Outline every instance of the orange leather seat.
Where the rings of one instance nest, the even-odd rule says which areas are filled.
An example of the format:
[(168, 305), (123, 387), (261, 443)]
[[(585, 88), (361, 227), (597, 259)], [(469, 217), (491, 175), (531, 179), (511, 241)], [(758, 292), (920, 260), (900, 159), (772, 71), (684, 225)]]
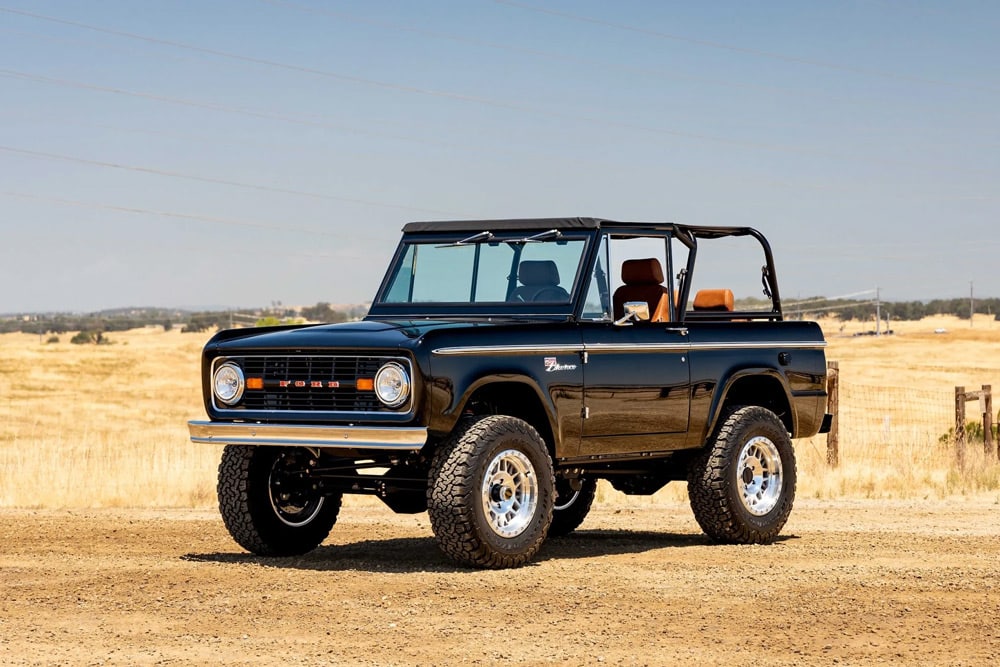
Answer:
[(664, 276), (660, 262), (655, 258), (625, 260), (622, 266), (622, 280), (624, 284), (617, 288), (613, 296), (614, 319), (620, 319), (625, 314), (624, 303), (638, 301), (647, 303), (651, 319), (658, 307), (663, 296), (668, 294), (667, 288), (662, 285)]
[(698, 311), (727, 311), (732, 312), (734, 309), (734, 296), (732, 291), (728, 289), (704, 289), (698, 291), (693, 302), (693, 310)]

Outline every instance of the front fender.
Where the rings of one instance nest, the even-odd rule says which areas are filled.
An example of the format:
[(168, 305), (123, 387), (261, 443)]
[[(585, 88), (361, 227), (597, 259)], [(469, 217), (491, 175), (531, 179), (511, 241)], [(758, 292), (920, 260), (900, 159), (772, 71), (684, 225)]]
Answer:
[(524, 419), (533, 425), (551, 446), (553, 456), (557, 459), (574, 455), (579, 447), (582, 429), (583, 369), (577, 354), (559, 352), (549, 355), (541, 351), (526, 353), (434, 355), (432, 364), (435, 377), (428, 380), (426, 422), (433, 437), (441, 438), (450, 433), (472, 402), (482, 401), (490, 409)]

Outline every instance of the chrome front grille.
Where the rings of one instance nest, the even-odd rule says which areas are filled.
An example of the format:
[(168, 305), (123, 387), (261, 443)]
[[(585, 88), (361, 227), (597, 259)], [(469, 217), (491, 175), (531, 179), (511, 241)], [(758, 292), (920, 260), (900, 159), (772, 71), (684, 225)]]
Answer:
[[(410, 365), (406, 360), (392, 357), (354, 356), (317, 356), (255, 355), (220, 358), (215, 363), (227, 360), (240, 364), (248, 383), (243, 400), (232, 408), (217, 406), (222, 409), (241, 411), (366, 412), (398, 412), (407, 410), (407, 406), (395, 409), (388, 408), (380, 402), (372, 390), (358, 390), (357, 379), (372, 380), (380, 367), (389, 360), (397, 360), (409, 369)], [(263, 387), (259, 389), (251, 388), (250, 379), (261, 378)]]

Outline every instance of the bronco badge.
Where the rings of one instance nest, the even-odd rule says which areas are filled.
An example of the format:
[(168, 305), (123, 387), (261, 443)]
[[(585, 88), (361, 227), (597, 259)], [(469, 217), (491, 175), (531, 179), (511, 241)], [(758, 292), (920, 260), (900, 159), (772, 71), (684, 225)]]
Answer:
[(544, 357), (544, 365), (546, 372), (568, 371), (577, 369), (577, 364), (559, 364), (556, 357)]

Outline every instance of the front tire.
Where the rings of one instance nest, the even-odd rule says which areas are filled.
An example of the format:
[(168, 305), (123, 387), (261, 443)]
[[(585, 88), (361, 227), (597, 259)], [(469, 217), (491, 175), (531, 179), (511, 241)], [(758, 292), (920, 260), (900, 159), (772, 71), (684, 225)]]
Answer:
[(265, 556), (289, 556), (303, 554), (315, 548), (327, 537), (337, 519), (342, 498), (340, 493), (324, 495), (313, 488), (306, 474), (311, 456), (306, 450), (230, 445), (225, 447), (220, 465), (217, 488), (220, 512), (227, 529), (238, 544), (254, 554)]
[(785, 524), (793, 506), (796, 486), (796, 463), (790, 437), (783, 423), (772, 411), (757, 406), (735, 408), (727, 417), (713, 439), (692, 463), (688, 478), (689, 499), (697, 521), (707, 535), (718, 542), (741, 544), (764, 544), (773, 542)]
[(503, 415), (493, 415), (464, 420), (438, 449), (432, 460), (428, 489), (428, 511), (432, 528), (441, 550), (459, 564), (483, 568), (506, 568), (524, 565), (536, 555), (547, 536), (552, 517), (555, 493), (553, 466), (544, 441), (532, 426), (520, 419)]

